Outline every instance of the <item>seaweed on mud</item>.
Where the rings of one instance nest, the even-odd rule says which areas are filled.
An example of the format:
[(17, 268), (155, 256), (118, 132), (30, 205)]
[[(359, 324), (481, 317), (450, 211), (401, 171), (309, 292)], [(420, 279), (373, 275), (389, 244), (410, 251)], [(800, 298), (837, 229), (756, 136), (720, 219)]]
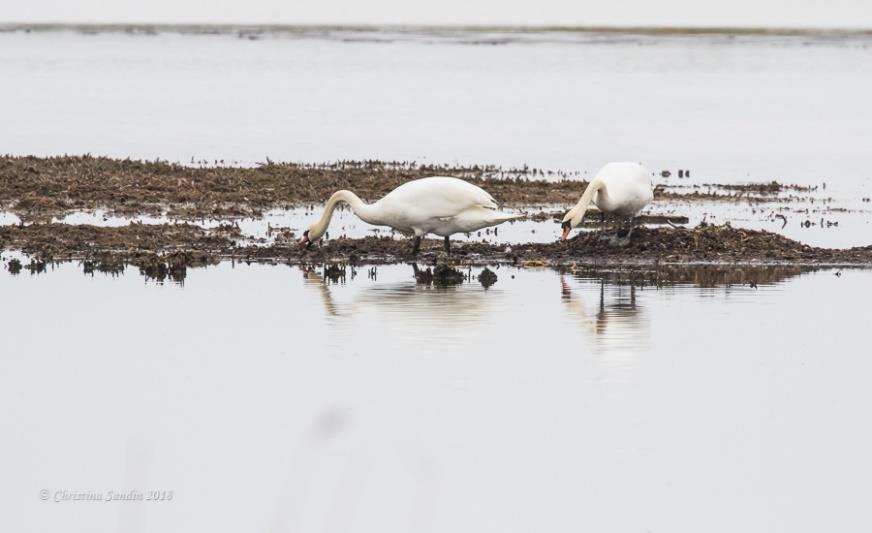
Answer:
[(710, 183), (702, 184), (701, 187), (718, 188), (726, 190), (749, 192), (754, 192), (762, 194), (776, 194), (788, 191), (810, 192), (818, 190), (819, 186), (811, 186), (792, 184), (783, 184), (774, 180), (769, 182), (740, 184), (720, 184)]
[(639, 287), (649, 286), (659, 288), (676, 285), (690, 285), (701, 288), (740, 286), (755, 288), (764, 285), (772, 285), (813, 270), (817, 267), (809, 266), (785, 265), (722, 265), (714, 264), (692, 265), (668, 265), (664, 264), (603, 266), (568, 264), (557, 268), (559, 273), (582, 279), (594, 279), (614, 285), (633, 285)]
[[(180, 262), (185, 266), (214, 262), (224, 258), (296, 264), (328, 264), (393, 263), (410, 259), (409, 241), (382, 237), (367, 237), (359, 239), (337, 238), (310, 249), (294, 244), (279, 243), (263, 246), (242, 245), (235, 239), (189, 224), (144, 225), (138, 224), (116, 227), (102, 227), (56, 224), (31, 224), (24, 226), (0, 226), (0, 245), (47, 261), (76, 260), (121, 261), (139, 266), (149, 266), (156, 256), (172, 256), (175, 264)], [(831, 249), (812, 247), (773, 233), (713, 225), (702, 225), (696, 228), (636, 228), (631, 240), (618, 242), (601, 231), (582, 232), (565, 242), (514, 244), (510, 246), (481, 242), (457, 242), (452, 251), (452, 260), (479, 265), (501, 263), (542, 266), (575, 263), (743, 263), (756, 262), (814, 264), (872, 264), (872, 246), (843, 249)], [(424, 239), (418, 258), (423, 261), (438, 257), (443, 246), (440, 239)]]
[[(45, 222), (63, 212), (103, 208), (118, 214), (168, 214), (173, 217), (189, 219), (260, 215), (269, 208), (322, 204), (336, 189), (352, 189), (364, 200), (376, 200), (408, 180), (435, 175), (453, 175), (485, 188), (501, 203), (515, 207), (552, 204), (570, 205), (576, 202), (587, 184), (577, 172), (547, 172), (527, 167), (513, 169), (476, 165), (471, 166), (420, 164), (414, 162), (346, 161), (325, 164), (267, 163), (252, 168), (223, 166), (198, 167), (157, 161), (138, 161), (87, 156), (41, 157), (0, 156), (0, 205), (7, 206), (24, 220)], [(692, 192), (681, 192), (688, 187), (659, 184), (655, 190), (655, 200), (755, 201), (770, 202), (776, 197), (773, 193), (789, 190), (806, 193), (810, 191), (798, 186), (768, 183), (757, 184), (692, 187)]]
[(478, 280), (485, 289), (487, 289), (496, 283), (498, 279), (497, 275), (491, 270), (486, 266), (478, 276)]
[(47, 220), (51, 215), (72, 210), (103, 208), (119, 213), (161, 213), (167, 210), (172, 216), (191, 218), (256, 215), (269, 208), (296, 206), (322, 202), (337, 189), (353, 189), (365, 200), (379, 198), (402, 183), (413, 179), (440, 174), (455, 175), (479, 185), (488, 184), (488, 190), (503, 202), (521, 204), (567, 201), (578, 194), (578, 182), (570, 180), (549, 181), (527, 177), (541, 174), (535, 169), (503, 169), (495, 167), (419, 164), (412, 162), (346, 161), (325, 164), (269, 163), (252, 168), (238, 167), (197, 167), (161, 162), (123, 160), (85, 155), (44, 158), (0, 156), (0, 204), (12, 206), (12, 210), (30, 220)]
[[(587, 212), (582, 222), (582, 226), (587, 227), (596, 227), (603, 223), (626, 223), (627, 218), (622, 216), (602, 212), (594, 208), (590, 208)], [(636, 225), (653, 224), (687, 224), (689, 220), (688, 216), (678, 215), (641, 215), (635, 218)], [(539, 222), (550, 221), (561, 222), (567, 211), (540, 211), (529, 216), (530, 220)]]
[[(210, 217), (259, 211), (268, 207), (320, 202), (336, 188), (353, 188), (366, 198), (376, 198), (407, 180), (437, 173), (451, 173), (485, 186), (502, 201), (519, 204), (575, 202), (585, 183), (573, 180), (549, 181), (528, 178), (545, 173), (529, 167), (508, 172), (509, 179), (490, 180), (495, 176), (506, 177), (506, 171), (494, 167), (419, 165), (414, 163), (369, 161), (314, 165), (268, 163), (254, 168), (224, 167), (190, 167), (165, 163), (82, 157), (0, 157), (0, 204), (30, 215), (32, 223), (0, 226), (0, 248), (21, 251), (44, 262), (81, 259), (85, 271), (123, 272), (123, 264), (134, 264), (157, 278), (182, 277), (185, 268), (198, 261), (213, 262), (225, 258), (298, 264), (333, 264), (390, 263), (409, 259), (411, 243), (387, 237), (335, 238), (310, 249), (298, 246), (291, 228), (276, 228), (277, 237), (271, 245), (246, 243), (237, 224), (223, 224), (210, 230), (188, 223), (153, 225), (132, 223), (118, 228), (38, 222), (58, 210), (104, 207), (139, 214), (155, 209), (183, 211), (185, 215)], [(455, 243), (452, 257), (468, 264), (558, 265), (572, 263), (614, 263), (767, 262), (872, 264), (872, 246), (838, 250), (810, 247), (776, 234), (721, 226), (702, 225), (696, 228), (638, 228), (630, 241), (620, 245), (600, 232), (583, 232), (566, 242), (501, 245), (479, 242)], [(774, 182), (721, 187), (744, 194), (765, 194), (802, 189)], [(419, 257), (426, 259), (439, 255), (442, 242), (425, 238)], [(682, 217), (649, 217), (647, 223), (686, 222)], [(658, 199), (671, 198), (673, 193), (658, 185)], [(560, 217), (559, 210), (533, 216)], [(696, 190), (691, 194), (703, 198), (709, 193)]]
[(468, 278), (465, 274), (451, 266), (443, 263), (439, 263), (433, 268), (429, 267), (423, 270), (419, 269), (416, 265), (413, 265), (415, 269), (415, 277), (418, 283), (428, 285), (442, 286), (443, 287), (461, 284)]
[(45, 258), (62, 259), (79, 258), (107, 253), (129, 258), (134, 258), (143, 254), (174, 251), (180, 248), (217, 254), (232, 249), (236, 241), (228, 233), (226, 227), (209, 230), (190, 224), (172, 224), (154, 225), (133, 223), (125, 226), (111, 227), (100, 227), (89, 225), (72, 225), (53, 223), (43, 224), (36, 223), (22, 226), (0, 226), (0, 242), (8, 247)]

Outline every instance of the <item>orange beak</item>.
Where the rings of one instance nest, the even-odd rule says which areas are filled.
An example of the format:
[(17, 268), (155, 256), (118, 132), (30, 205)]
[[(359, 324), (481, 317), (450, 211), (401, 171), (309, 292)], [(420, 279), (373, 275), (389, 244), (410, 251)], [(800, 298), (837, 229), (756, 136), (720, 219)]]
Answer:
[(562, 234), (560, 238), (561, 241), (566, 241), (571, 231), (571, 226), (569, 222), (564, 222), (562, 226), (563, 230)]

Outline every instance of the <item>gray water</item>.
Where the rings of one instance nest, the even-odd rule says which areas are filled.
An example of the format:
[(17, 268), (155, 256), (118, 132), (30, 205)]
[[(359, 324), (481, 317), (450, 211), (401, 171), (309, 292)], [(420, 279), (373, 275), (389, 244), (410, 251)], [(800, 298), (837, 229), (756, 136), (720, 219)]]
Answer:
[[(872, 479), (868, 338), (870, 319), (860, 287), (870, 286), (872, 271), (784, 270), (662, 271), (659, 284), (631, 285), (614, 281), (628, 272), (596, 274), (500, 268), (497, 283), (486, 290), (475, 280), (453, 288), (416, 285), (409, 265), (378, 267), (374, 280), (365, 266), (339, 284), (297, 267), (229, 264), (189, 270), (183, 284), (149, 282), (130, 268), (121, 276), (83, 275), (79, 265), (67, 263), (40, 274), (0, 275), (0, 322), (4, 330), (0, 375), (0, 424), (8, 429), (0, 446), (4, 530), (29, 531), (404, 531), (865, 531), (872, 520), (868, 502)], [(173, 491), (173, 500), (161, 502), (53, 501), (63, 491)]]

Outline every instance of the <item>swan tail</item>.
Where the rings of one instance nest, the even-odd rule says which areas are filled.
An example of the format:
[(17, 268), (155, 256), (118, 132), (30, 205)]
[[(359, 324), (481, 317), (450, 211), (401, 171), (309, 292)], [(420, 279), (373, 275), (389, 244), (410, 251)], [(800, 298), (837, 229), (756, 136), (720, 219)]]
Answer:
[(516, 220), (525, 219), (528, 215), (524, 213), (515, 213), (497, 212), (494, 216), (494, 221), (501, 223)]

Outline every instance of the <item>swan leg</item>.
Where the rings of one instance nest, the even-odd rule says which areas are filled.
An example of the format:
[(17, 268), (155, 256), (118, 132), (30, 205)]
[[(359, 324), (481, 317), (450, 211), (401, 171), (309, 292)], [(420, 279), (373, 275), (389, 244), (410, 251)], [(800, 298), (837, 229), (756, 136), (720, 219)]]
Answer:
[[(616, 224), (616, 232), (614, 236), (613, 240), (618, 241), (624, 240), (628, 242), (632, 233), (634, 225), (634, 217), (629, 217), (629, 227), (627, 228), (627, 221), (619, 220)], [(623, 237), (621, 237), (621, 233), (626, 227), (627, 229), (627, 234)]]
[(612, 244), (621, 247), (628, 246), (631, 242), (631, 236), (635, 225), (634, 222), (635, 218), (630, 216), (629, 222), (629, 226), (626, 237), (620, 237), (621, 231), (621, 225), (619, 222), (617, 231), (615, 235), (611, 240)]
[(446, 254), (450, 255), (450, 244), (449, 237), (445, 235), (444, 240), (444, 247)]
[(422, 238), (418, 236), (414, 238), (412, 253), (413, 256), (417, 254), (419, 250)]

